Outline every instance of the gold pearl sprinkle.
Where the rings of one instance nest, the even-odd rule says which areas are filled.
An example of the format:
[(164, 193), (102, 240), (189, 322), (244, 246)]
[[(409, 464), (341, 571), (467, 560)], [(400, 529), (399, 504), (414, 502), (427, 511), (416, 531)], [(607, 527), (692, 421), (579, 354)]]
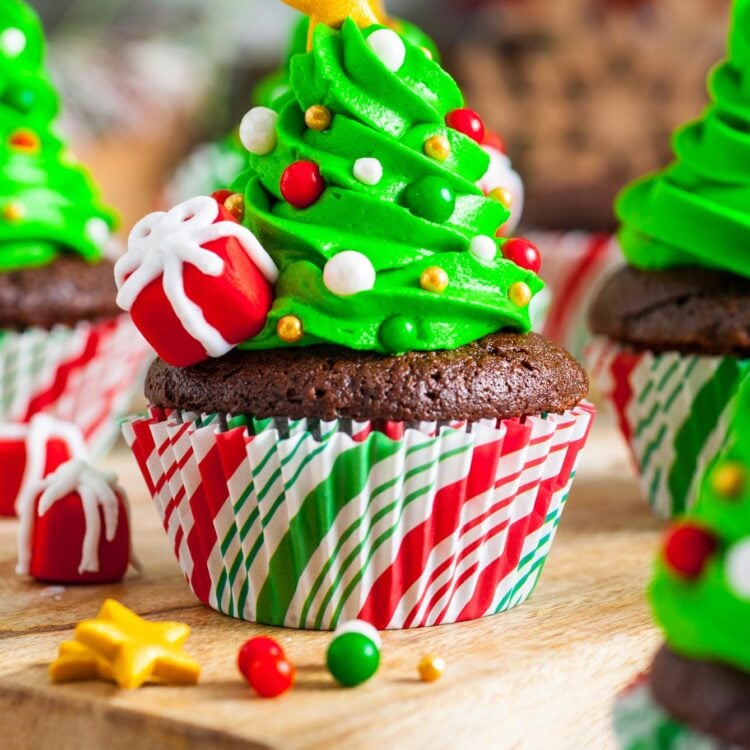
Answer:
[(438, 294), (444, 293), (449, 284), (449, 277), (445, 270), (436, 266), (427, 268), (421, 275), (420, 280), (420, 285), (424, 290)]
[(302, 322), (297, 316), (291, 315), (286, 315), (279, 319), (277, 326), (277, 333), (280, 339), (286, 343), (297, 343), (303, 338), (304, 334)]
[(308, 128), (319, 132), (329, 130), (332, 120), (332, 114), (330, 110), (323, 105), (313, 105), (305, 111), (305, 122)]
[(439, 135), (435, 135), (426, 140), (424, 147), (425, 154), (429, 157), (441, 162), (447, 160), (451, 154), (451, 149), (449, 141), (445, 136)]
[(19, 202), (13, 202), (6, 205), (3, 210), (3, 217), (8, 221), (19, 221), (25, 217), (25, 207)]
[(500, 203), (508, 209), (512, 207), (513, 200), (511, 192), (507, 188), (499, 187), (493, 189), (488, 195), (487, 197)]
[(510, 286), (508, 294), (509, 299), (518, 307), (524, 307), (528, 306), (532, 298), (532, 294), (529, 286), (524, 282), (516, 282)]
[(424, 682), (431, 683), (436, 681), (442, 677), (446, 667), (445, 659), (431, 655), (427, 655), (420, 660), (418, 667), (419, 677)]
[(731, 499), (739, 499), (742, 495), (744, 491), (746, 482), (746, 473), (744, 468), (738, 461), (727, 461), (717, 466), (713, 472), (710, 479), (711, 485), (715, 493), (720, 496)]
[(243, 222), (245, 211), (245, 207), (244, 196), (240, 193), (236, 193), (227, 197), (224, 203), (224, 206), (235, 219), (239, 222)]

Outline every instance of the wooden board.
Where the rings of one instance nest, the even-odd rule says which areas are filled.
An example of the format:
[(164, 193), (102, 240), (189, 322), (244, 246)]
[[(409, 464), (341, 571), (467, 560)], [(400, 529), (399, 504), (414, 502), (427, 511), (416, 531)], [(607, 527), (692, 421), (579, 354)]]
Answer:
[[(383, 665), (374, 681), (353, 691), (336, 688), (322, 665), (329, 635), (272, 630), (299, 669), (296, 690), (276, 702), (256, 699), (235, 670), (234, 662), (240, 643), (263, 629), (225, 617), (199, 605), (185, 585), (131, 458), (121, 448), (106, 464), (119, 471), (131, 497), (137, 551), (145, 572), (117, 586), (54, 589), (20, 579), (14, 574), (16, 521), (0, 521), (0, 747), (9, 750), (92, 750), (149, 750), (153, 748), (223, 750), (266, 748), (312, 749), (511, 748), (614, 748), (609, 716), (615, 695), (647, 664), (660, 639), (649, 617), (643, 593), (660, 528), (646, 509), (628, 467), (626, 454), (613, 427), (600, 420), (591, 439), (547, 566), (532, 600), (516, 610), (469, 624), (384, 634)], [(70, 636), (75, 622), (94, 615), (106, 596), (113, 596), (146, 617), (184, 621), (193, 628), (188, 649), (205, 667), (200, 685), (192, 688), (150, 687), (129, 694), (104, 683), (52, 686), (45, 672), (59, 642)], [(429, 686), (416, 680), (416, 663), (428, 651), (444, 656), (450, 666), (442, 680)]]

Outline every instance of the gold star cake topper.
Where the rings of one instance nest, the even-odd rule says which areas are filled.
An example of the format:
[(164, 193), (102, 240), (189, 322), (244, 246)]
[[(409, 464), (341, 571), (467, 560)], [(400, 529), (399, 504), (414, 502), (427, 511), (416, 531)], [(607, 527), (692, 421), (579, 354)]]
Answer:
[(320, 24), (324, 24), (338, 29), (347, 18), (351, 18), (360, 28), (366, 28), (374, 24), (388, 25), (389, 21), (381, 0), (282, 0), (287, 4), (310, 17), (310, 27), (308, 39), (308, 49), (311, 49), (315, 28)]
[(143, 619), (116, 601), (110, 599), (105, 601), (96, 619), (82, 621), (75, 629), (75, 640), (60, 644), (58, 658), (49, 666), (50, 679), (55, 683), (96, 679), (114, 682), (124, 689), (135, 689), (148, 682), (183, 685), (195, 684), (199, 677), (201, 667), (181, 650), (191, 631), (187, 625), (171, 622), (150, 622)]

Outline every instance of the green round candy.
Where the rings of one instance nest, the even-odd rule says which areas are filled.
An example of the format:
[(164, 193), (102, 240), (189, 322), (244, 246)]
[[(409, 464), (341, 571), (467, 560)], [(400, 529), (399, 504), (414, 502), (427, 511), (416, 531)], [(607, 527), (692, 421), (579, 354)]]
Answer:
[(19, 112), (26, 113), (30, 112), (34, 106), (36, 101), (36, 94), (33, 88), (18, 86), (9, 88), (4, 97), (5, 102), (10, 106)]
[(432, 176), (419, 179), (407, 188), (406, 195), (407, 206), (412, 213), (434, 223), (444, 223), (451, 217), (455, 209), (456, 201), (456, 196), (448, 183), (439, 177)]
[(327, 657), (327, 667), (335, 679), (342, 685), (352, 687), (362, 684), (372, 678), (378, 670), (380, 662), (380, 653), (375, 643), (369, 638), (358, 632), (346, 632), (340, 635), (335, 636), (328, 648)]
[(380, 340), (384, 348), (390, 352), (396, 354), (407, 352), (413, 348), (417, 340), (417, 328), (413, 321), (404, 316), (392, 316), (384, 321), (380, 328), (379, 335)]

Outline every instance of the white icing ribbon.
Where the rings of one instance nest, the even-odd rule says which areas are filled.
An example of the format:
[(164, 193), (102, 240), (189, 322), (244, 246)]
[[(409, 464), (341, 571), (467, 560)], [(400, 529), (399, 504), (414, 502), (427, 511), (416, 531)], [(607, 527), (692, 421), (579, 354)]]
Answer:
[(118, 288), (117, 304), (128, 313), (146, 287), (160, 277), (165, 295), (186, 332), (201, 344), (211, 357), (219, 357), (233, 348), (216, 328), (209, 323), (199, 305), (187, 297), (184, 286), (183, 269), (185, 264), (191, 265), (207, 276), (219, 277), (224, 271), (225, 265), (221, 258), (202, 246), (220, 239), (235, 238), (266, 279), (273, 284), (278, 280), (278, 269), (270, 256), (252, 232), (241, 224), (230, 221), (215, 222), (219, 215), (219, 205), (212, 197), (199, 196), (184, 202), (167, 212), (154, 212), (137, 223), (130, 234), (127, 251), (115, 264), (115, 276)]
[(26, 441), (26, 464), (21, 482), (21, 488), (16, 499), (16, 515), (21, 517), (23, 508), (35, 498), (37, 485), (44, 477), (44, 468), (47, 462), (47, 444), (52, 440), (58, 440), (65, 444), (68, 449), (68, 455), (72, 458), (88, 459), (89, 452), (83, 434), (78, 426), (44, 414), (36, 414), (27, 425), (3, 425), (0, 429), (0, 437), (9, 437)]
[[(85, 522), (85, 531), (78, 574), (99, 572), (100, 564), (98, 551), (102, 529), (100, 507), (104, 518), (104, 532), (107, 542), (113, 542), (119, 523), (119, 507), (118, 494), (126, 503), (124, 493), (117, 483), (117, 476), (112, 472), (95, 469), (82, 459), (71, 459), (37, 484), (35, 495), (30, 503), (26, 503), (23, 509), (22, 524), (32, 532), (36, 514), (41, 518), (58, 502), (74, 494), (80, 496)], [(17, 573), (28, 574), (30, 561), (30, 533), (26, 541), (29, 553), (22, 559), (20, 548)], [(34, 499), (40, 491), (41, 495), (37, 508)]]

